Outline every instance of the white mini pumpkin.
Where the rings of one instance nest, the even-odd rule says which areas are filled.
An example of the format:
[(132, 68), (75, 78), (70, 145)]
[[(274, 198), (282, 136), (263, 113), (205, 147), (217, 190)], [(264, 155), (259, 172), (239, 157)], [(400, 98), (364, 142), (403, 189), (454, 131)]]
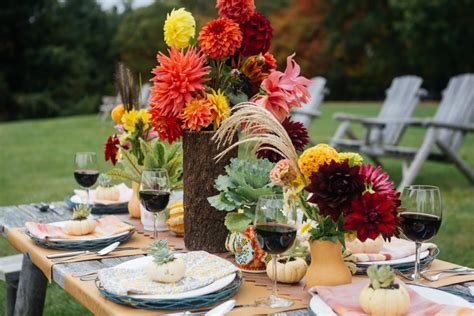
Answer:
[(357, 238), (351, 241), (346, 239), (346, 248), (352, 252), (353, 254), (360, 253), (379, 253), (382, 248), (384, 244), (384, 240), (380, 234), (375, 240), (368, 238), (366, 241), (362, 242), (358, 239)]
[[(306, 262), (302, 258), (294, 257), (290, 258), (284, 257), (277, 260), (277, 281), (283, 283), (296, 283), (300, 281), (305, 275), (307, 270), (307, 266)], [(274, 280), (273, 265), (273, 258), (267, 264), (266, 270), (268, 277), (272, 280)]]
[(164, 264), (158, 265), (153, 261), (147, 265), (146, 270), (147, 276), (152, 280), (157, 282), (166, 283), (173, 283), (177, 282), (182, 279), (185, 275), (186, 269), (185, 263), (183, 259), (178, 257), (172, 261)]
[(103, 174), (102, 173), (99, 177), (98, 182), (99, 180), (99, 185), (96, 189), (95, 191), (95, 195), (96, 199), (103, 200), (114, 201), (118, 201), (120, 198), (120, 191), (117, 186), (112, 185), (111, 180), (107, 175)]
[(64, 228), (67, 234), (75, 236), (81, 236), (93, 233), (98, 223), (94, 220), (86, 218), (90, 215), (91, 210), (86, 204), (82, 204), (77, 206), (73, 210), (73, 219), (66, 222)]

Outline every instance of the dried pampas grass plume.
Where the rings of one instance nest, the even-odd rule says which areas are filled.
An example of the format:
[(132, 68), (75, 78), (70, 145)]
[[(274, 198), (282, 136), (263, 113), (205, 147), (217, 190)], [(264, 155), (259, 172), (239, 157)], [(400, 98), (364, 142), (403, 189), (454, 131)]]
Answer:
[[(290, 161), (294, 169), (301, 175), (298, 165), (298, 155), (292, 143), (291, 139), (282, 125), (269, 111), (255, 103), (249, 102), (244, 102), (234, 106), (232, 115), (223, 121), (213, 138), (217, 143), (219, 147), (228, 146), (214, 158), (219, 160), (231, 150), (241, 144), (248, 143), (255, 143), (253, 148), (254, 152), (264, 149), (274, 151)], [(242, 138), (237, 142), (232, 144), (233, 137), (243, 125)]]

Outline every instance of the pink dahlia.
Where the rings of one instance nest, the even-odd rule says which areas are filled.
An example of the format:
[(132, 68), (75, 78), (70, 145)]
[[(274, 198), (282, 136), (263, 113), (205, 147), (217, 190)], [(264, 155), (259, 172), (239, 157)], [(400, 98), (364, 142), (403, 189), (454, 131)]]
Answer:
[(150, 80), (154, 83), (151, 89), (150, 104), (152, 108), (158, 109), (161, 115), (168, 117), (177, 116), (188, 102), (195, 96), (205, 89), (203, 83), (210, 79), (203, 77), (209, 73), (210, 67), (205, 66), (206, 59), (196, 48), (190, 48), (185, 52), (176, 48), (169, 49), (169, 57), (160, 52), (157, 56), (159, 65), (151, 71), (155, 76)]
[(217, 8), (220, 16), (228, 18), (233, 20), (238, 23), (242, 23), (248, 21), (255, 11), (255, 7), (254, 0), (217, 0), (216, 8)]
[(398, 206), (400, 205), (399, 194), (394, 188), (394, 183), (389, 180), (389, 176), (387, 173), (383, 172), (380, 166), (376, 167), (370, 164), (361, 164), (360, 167), (359, 172), (363, 177), (367, 186), (369, 191), (378, 193), (379, 195), (384, 196), (391, 200)]
[(264, 53), (268, 51), (270, 46), (271, 39), (273, 34), (273, 30), (271, 24), (269, 20), (259, 12), (255, 12), (250, 18), (249, 20), (244, 23), (241, 23), (240, 28), (243, 34), (243, 39), (241, 49), (242, 55), (247, 56), (257, 55), (260, 53)]

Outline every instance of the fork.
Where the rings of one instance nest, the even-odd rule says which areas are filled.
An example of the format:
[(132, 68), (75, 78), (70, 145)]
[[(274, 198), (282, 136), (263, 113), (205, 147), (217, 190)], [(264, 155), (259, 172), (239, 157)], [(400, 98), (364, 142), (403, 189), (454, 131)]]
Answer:
[(433, 282), (438, 281), (441, 277), (441, 276), (445, 274), (460, 275), (472, 275), (474, 274), (474, 270), (469, 270), (471, 271), (444, 271), (433, 275), (429, 275), (421, 274), (422, 277), (427, 280), (431, 282)]

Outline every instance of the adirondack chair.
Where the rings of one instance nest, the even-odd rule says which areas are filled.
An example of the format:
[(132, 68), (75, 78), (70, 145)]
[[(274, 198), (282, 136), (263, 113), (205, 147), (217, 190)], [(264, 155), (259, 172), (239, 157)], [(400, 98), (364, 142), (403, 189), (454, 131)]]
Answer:
[(418, 127), (427, 128), (423, 142), (419, 148), (388, 145), (384, 145), (381, 151), (374, 151), (369, 147), (362, 148), (362, 152), (379, 157), (392, 157), (402, 159), (402, 167), (403, 177), (398, 189), (401, 190), (414, 181), (420, 170), (426, 160), (431, 160), (454, 164), (468, 179), (474, 185), (474, 171), (462, 158), (458, 153), (460, 148), (463, 143), (464, 137), (468, 132), (474, 132), (474, 74), (463, 74), (450, 79), (447, 87), (443, 92), (442, 100), (438, 109), (435, 115), (432, 119), (415, 119), (397, 120), (398, 123), (403, 124), (404, 127)]
[(330, 91), (325, 87), (326, 83), (326, 79), (322, 77), (315, 77), (311, 79), (312, 83), (309, 87), (309, 91), (311, 95), (309, 102), (305, 104), (300, 108), (292, 108), (291, 114), (292, 120), (297, 121), (303, 123), (305, 127), (309, 130), (310, 125), (313, 119), (320, 116), (320, 112), (319, 109), (325, 95)]
[[(102, 104), (99, 108), (99, 116), (103, 121), (107, 120), (110, 116), (111, 112), (116, 105), (122, 103), (121, 98), (119, 93), (117, 96), (102, 96)], [(139, 108), (147, 108), (149, 104), (149, 99), (151, 91), (150, 88), (151, 86), (148, 82), (142, 85), (140, 91)]]
[[(422, 79), (416, 76), (403, 76), (394, 78), (389, 88), (386, 92), (386, 98), (378, 115), (376, 118), (371, 118), (343, 113), (335, 113), (334, 119), (342, 121), (331, 141), (331, 146), (341, 150), (353, 150), (358, 151), (363, 147), (372, 147), (373, 151), (385, 144), (394, 145), (398, 144), (406, 126), (397, 122), (389, 121), (394, 118), (407, 119), (412, 116), (419, 102), (420, 98), (426, 94), (425, 90), (421, 88), (422, 83)], [(350, 123), (355, 123), (362, 124), (365, 130), (365, 140), (358, 139), (350, 127)], [(374, 155), (368, 155), (376, 164), (381, 164), (379, 160)]]

